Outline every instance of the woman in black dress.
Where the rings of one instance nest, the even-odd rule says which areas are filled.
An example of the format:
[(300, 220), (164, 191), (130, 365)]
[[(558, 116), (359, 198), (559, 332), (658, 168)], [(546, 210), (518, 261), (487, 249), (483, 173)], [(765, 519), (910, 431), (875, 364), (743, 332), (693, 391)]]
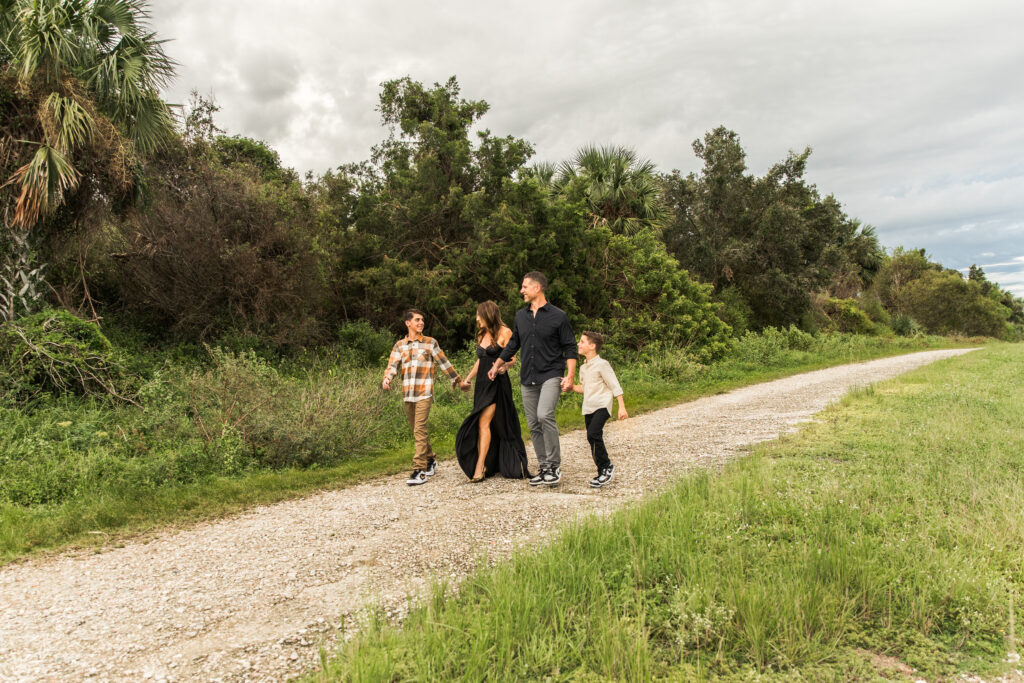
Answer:
[(460, 427), (456, 437), (456, 453), (460, 466), (470, 481), (475, 483), (500, 472), (504, 477), (513, 478), (529, 477), (525, 448), (521, 435), (519, 419), (513, 400), (511, 384), (507, 374), (499, 374), (492, 382), (488, 377), (488, 372), (513, 332), (502, 323), (499, 307), (491, 300), (478, 305), (476, 316), (478, 327), (476, 354), (478, 360), (462, 384), (463, 390), (468, 391), (475, 376), (476, 382), (472, 411)]

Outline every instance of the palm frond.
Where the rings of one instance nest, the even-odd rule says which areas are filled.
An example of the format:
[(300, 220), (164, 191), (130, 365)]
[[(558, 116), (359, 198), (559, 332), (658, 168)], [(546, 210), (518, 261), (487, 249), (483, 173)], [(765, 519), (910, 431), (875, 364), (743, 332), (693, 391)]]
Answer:
[(128, 137), (142, 155), (149, 155), (163, 147), (172, 138), (175, 128), (175, 123), (173, 115), (167, 104), (163, 102), (155, 92), (151, 92), (146, 99), (139, 103), (135, 110), (134, 118), (128, 126)]
[(65, 193), (77, 186), (80, 175), (68, 158), (55, 148), (47, 145), (41, 145), (30, 161), (16, 171), (8, 182), (20, 186), (21, 191), (15, 205), (15, 211), (12, 224), (28, 230), (60, 204)]
[(93, 118), (86, 108), (72, 97), (66, 97), (57, 92), (53, 92), (44, 100), (40, 118), (49, 144), (64, 153), (68, 153), (76, 148), (89, 143), (93, 140), (95, 125)]
[(20, 3), (11, 33), (18, 34), (9, 41), (13, 61), (17, 64), (19, 80), (25, 85), (39, 77), (47, 81), (58, 81), (65, 71), (73, 71), (78, 65), (80, 54), (80, 45), (76, 39), (74, 30), (77, 19), (77, 3), (68, 3), (57, 0), (36, 0), (30, 3)]

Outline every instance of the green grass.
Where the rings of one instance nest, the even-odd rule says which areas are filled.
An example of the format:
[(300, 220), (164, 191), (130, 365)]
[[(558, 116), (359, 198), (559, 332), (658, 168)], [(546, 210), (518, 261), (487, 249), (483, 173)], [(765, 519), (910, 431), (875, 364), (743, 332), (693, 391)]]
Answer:
[(1011, 597), (1024, 591), (1024, 346), (1001, 344), (932, 365), (849, 396), (798, 433), (757, 448), (719, 473), (694, 474), (663, 494), (604, 519), (591, 519), (567, 527), (551, 546), (536, 552), (525, 551), (464, 581), (456, 597), (442, 584), (397, 627), (377, 617), (339, 651), (316, 680), (541, 680), (564, 681), (645, 680), (871, 680), (903, 677), (893, 666), (910, 666), (929, 681), (966, 671), (993, 676), (1005, 671)]
[[(131, 406), (114, 409), (93, 401), (61, 399), (30, 411), (0, 407), (0, 564), (40, 551), (115, 544), (132, 535), (235, 513), (248, 507), (303, 496), (319, 490), (348, 486), (375, 476), (399, 472), (410, 467), (412, 444), (396, 392), (382, 398), (374, 389), (382, 369), (320, 364), (274, 368), (240, 358), (219, 374), (191, 378), (175, 364), (147, 385), (148, 404), (145, 412)], [(732, 357), (709, 366), (693, 365), (682, 351), (666, 352), (642, 361), (613, 358), (632, 414), (794, 373), (843, 363), (960, 343), (930, 336), (912, 339), (772, 332), (741, 341)], [(263, 405), (257, 424), (276, 423), (288, 439), (277, 450), (288, 454), (290, 442), (329, 455), (304, 467), (268, 467), (257, 462), (232, 421), (239, 414), (223, 407), (238, 395), (251, 394), (250, 405), (258, 405), (272, 384), (282, 404), (272, 410)], [(337, 379), (360, 389), (359, 408), (366, 411), (364, 435), (353, 442), (348, 425), (333, 419), (320, 419), (322, 443), (302, 444), (304, 433), (290, 409), (305, 393), (310, 373), (319, 392)], [(471, 397), (441, 387), (431, 415), (431, 438), (440, 456), (452, 453), (455, 432), (469, 409)], [(563, 431), (583, 427), (578, 394), (565, 396), (556, 415)], [(207, 420), (223, 419), (207, 439), (187, 417), (194, 409), (206, 411)], [(469, 352), (453, 353), (453, 360), (463, 373), (472, 365)], [(339, 434), (355, 445), (338, 455), (332, 449)], [(208, 400), (196, 409), (189, 396)]]

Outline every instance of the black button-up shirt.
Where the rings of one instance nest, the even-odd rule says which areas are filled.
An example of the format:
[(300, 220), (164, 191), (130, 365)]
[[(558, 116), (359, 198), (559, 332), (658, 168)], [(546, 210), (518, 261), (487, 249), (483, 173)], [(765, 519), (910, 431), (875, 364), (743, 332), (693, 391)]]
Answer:
[(502, 351), (499, 357), (507, 363), (521, 347), (521, 384), (526, 385), (536, 385), (555, 377), (563, 377), (566, 365), (565, 360), (578, 358), (577, 344), (568, 317), (565, 312), (550, 303), (546, 303), (533, 314), (528, 306), (519, 310), (515, 317), (512, 337)]

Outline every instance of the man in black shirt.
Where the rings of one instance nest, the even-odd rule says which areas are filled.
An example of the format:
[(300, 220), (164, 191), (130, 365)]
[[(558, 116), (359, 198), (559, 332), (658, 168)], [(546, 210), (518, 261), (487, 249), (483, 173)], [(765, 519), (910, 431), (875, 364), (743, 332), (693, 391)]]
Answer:
[(554, 486), (560, 483), (560, 444), (555, 411), (561, 392), (572, 390), (578, 356), (574, 333), (565, 312), (547, 302), (545, 292), (547, 281), (544, 275), (538, 272), (531, 272), (524, 276), (520, 291), (527, 305), (516, 313), (512, 336), (488, 373), (492, 381), (508, 361), (521, 349), (521, 377), (523, 405), (539, 465), (539, 473), (530, 480), (530, 484)]

